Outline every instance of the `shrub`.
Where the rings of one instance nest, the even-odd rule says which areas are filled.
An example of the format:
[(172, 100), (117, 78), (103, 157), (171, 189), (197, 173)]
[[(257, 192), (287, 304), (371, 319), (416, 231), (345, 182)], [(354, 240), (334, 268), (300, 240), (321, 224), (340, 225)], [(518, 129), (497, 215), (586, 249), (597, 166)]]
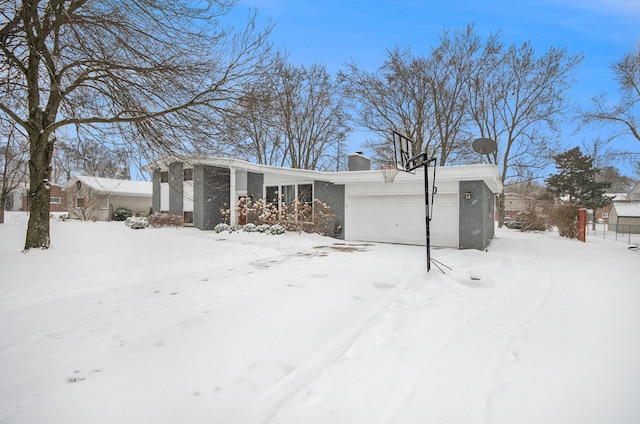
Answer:
[(284, 227), (278, 224), (271, 226), (269, 231), (268, 233), (272, 235), (277, 235), (284, 234), (286, 231)]
[(148, 218), (149, 224), (152, 227), (158, 228), (161, 227), (182, 227), (184, 224), (184, 220), (183, 216), (179, 215), (162, 213), (155, 213)]
[(230, 233), (234, 232), (238, 232), (242, 231), (243, 226), (241, 225), (236, 224), (234, 225), (229, 226), (228, 230)]
[(117, 208), (114, 213), (114, 220), (117, 221), (124, 221), (128, 218), (133, 216), (134, 215), (133, 211), (127, 208)]
[(125, 219), (124, 224), (130, 228), (133, 229), (143, 229), (148, 227), (149, 225), (149, 219), (144, 217), (129, 217)]
[(268, 233), (270, 230), (270, 226), (267, 224), (262, 224), (257, 226), (256, 225), (255, 231), (257, 232), (264, 233)]
[(255, 232), (257, 231), (257, 227), (256, 225), (252, 223), (248, 223), (242, 227), (242, 230), (246, 232)]
[(551, 214), (551, 223), (557, 227), (559, 232), (559, 235), (563, 237), (573, 238), (577, 238), (578, 234), (578, 229), (577, 220), (579, 207), (577, 205), (570, 203), (559, 203), (553, 206)]
[(219, 233), (229, 231), (230, 226), (228, 224), (224, 223), (219, 223), (214, 227), (214, 231), (215, 233)]
[[(257, 225), (254, 230), (252, 226), (250, 231), (266, 232), (271, 225), (278, 225), (286, 231), (317, 233), (323, 235), (337, 235), (341, 230), (340, 225), (335, 222), (335, 215), (325, 203), (316, 199), (311, 203), (304, 203), (296, 201), (288, 205), (283, 205), (279, 214), (277, 206), (270, 203), (265, 203), (262, 199), (254, 202), (246, 198), (241, 198), (235, 209), (238, 215), (239, 221)], [(221, 215), (225, 223), (229, 221), (230, 209), (221, 209)], [(267, 228), (261, 228), (264, 224)]]

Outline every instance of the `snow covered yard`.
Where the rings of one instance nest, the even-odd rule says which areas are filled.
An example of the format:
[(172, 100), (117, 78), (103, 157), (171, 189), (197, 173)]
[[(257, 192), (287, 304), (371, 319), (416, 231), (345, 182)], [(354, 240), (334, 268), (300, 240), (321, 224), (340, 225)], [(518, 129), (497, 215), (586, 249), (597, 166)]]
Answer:
[(336, 244), (336, 240), (311, 235), (217, 234), (188, 228), (131, 230), (121, 223), (52, 221), (52, 249), (23, 254), (25, 217), (10, 216), (0, 230), (0, 423), (426, 423), (515, 423), (640, 423), (640, 253), (629, 251), (624, 243), (592, 238), (585, 244), (548, 234), (525, 234), (502, 228), (487, 252), (433, 249), (432, 256), (454, 269), (444, 274), (435, 268), (426, 276), (424, 247), (357, 243)]

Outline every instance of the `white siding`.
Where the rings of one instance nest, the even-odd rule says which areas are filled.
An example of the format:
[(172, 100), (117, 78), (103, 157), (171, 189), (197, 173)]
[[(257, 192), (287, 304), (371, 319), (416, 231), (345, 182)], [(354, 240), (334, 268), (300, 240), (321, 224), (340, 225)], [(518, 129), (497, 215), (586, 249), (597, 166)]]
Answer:
[(184, 181), (183, 184), (183, 212), (194, 212), (194, 186), (193, 181)]
[(161, 211), (169, 211), (169, 183), (161, 183), (160, 192), (160, 207)]
[[(346, 240), (357, 240), (396, 243), (420, 245), (425, 245), (426, 234), (424, 188), (424, 181), (420, 177), (410, 181), (398, 182), (386, 184), (374, 184), (370, 183), (350, 184), (346, 186), (345, 235)], [(444, 181), (438, 184), (438, 192), (434, 198), (430, 228), (431, 245), (435, 247), (447, 247), (458, 248), (458, 205), (457, 182), (448, 182)]]

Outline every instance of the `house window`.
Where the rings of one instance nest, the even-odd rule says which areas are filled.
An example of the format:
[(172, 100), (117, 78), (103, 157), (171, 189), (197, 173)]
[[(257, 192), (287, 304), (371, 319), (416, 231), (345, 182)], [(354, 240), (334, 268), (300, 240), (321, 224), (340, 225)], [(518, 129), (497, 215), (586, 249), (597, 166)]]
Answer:
[(50, 204), (61, 204), (61, 198), (59, 197), (50, 197)]
[(284, 207), (291, 205), (293, 205), (296, 200), (302, 205), (304, 210), (300, 210), (296, 205), (296, 210), (304, 215), (300, 216), (301, 220), (308, 221), (312, 221), (313, 193), (313, 184), (301, 184), (299, 185), (271, 186), (266, 186), (266, 202), (276, 206), (279, 212), (282, 212)]
[(267, 187), (266, 188), (266, 202), (274, 205), (278, 205), (279, 201), (278, 203), (279, 187), (277, 186), (269, 186)]
[(83, 208), (84, 206), (84, 198), (82, 197), (77, 197), (76, 200), (76, 208)]
[(160, 174), (160, 182), (163, 183), (167, 183), (169, 180), (169, 175), (168, 171), (162, 171)]
[(283, 193), (282, 200), (284, 205), (292, 205), (295, 200), (295, 185), (289, 185), (287, 186), (283, 186), (282, 189)]
[(308, 205), (312, 204), (313, 200), (313, 184), (302, 184), (298, 186), (298, 201), (304, 205)]
[(193, 212), (189, 212), (185, 211), (184, 213), (183, 211), (184, 224), (193, 224)]
[(603, 212), (602, 214), (602, 218), (607, 219), (609, 218), (609, 213)]
[(193, 169), (191, 168), (189, 169), (184, 169), (183, 172), (183, 180), (186, 181), (193, 181)]

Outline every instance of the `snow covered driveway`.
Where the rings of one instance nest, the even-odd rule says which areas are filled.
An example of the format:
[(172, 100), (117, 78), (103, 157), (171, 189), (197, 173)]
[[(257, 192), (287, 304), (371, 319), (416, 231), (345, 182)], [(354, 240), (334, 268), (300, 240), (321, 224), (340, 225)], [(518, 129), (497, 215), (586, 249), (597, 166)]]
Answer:
[(24, 223), (9, 222), (0, 226), (0, 423), (259, 423), (400, 423), (451, 422), (479, 423), (536, 422), (588, 423), (640, 421), (640, 268), (640, 254), (628, 250), (624, 244), (594, 239), (585, 244), (560, 238), (555, 234), (525, 234), (502, 229), (488, 251), (433, 250), (432, 256), (454, 269), (443, 274), (435, 268), (425, 276), (424, 247), (346, 243), (311, 235), (215, 234), (194, 229), (132, 230), (119, 223), (53, 222), (51, 250), (19, 253), (24, 238)]

